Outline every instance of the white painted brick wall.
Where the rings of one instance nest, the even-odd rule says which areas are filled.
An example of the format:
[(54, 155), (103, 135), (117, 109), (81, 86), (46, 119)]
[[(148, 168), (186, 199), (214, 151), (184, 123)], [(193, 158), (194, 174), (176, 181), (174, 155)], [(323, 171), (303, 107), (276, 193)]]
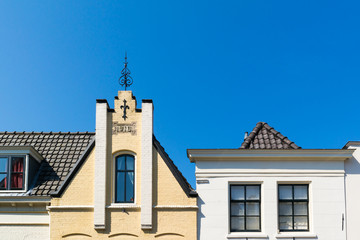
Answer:
[(353, 154), (353, 158), (352, 158), (345, 162), (346, 180), (346, 208), (347, 213), (346, 214), (347, 240), (356, 240), (360, 239), (359, 217), (360, 215), (360, 192), (359, 188), (360, 182), (360, 144), (358, 143), (348, 147), (351, 149), (357, 149)]
[(107, 103), (96, 103), (96, 119), (95, 152), (95, 168), (94, 191), (94, 227), (100, 229), (105, 228), (105, 219), (106, 181), (106, 166), (107, 144)]
[[(342, 215), (345, 211), (343, 161), (324, 161), (320, 162), (310, 161), (247, 161), (223, 161), (219, 162), (209, 161), (196, 162), (196, 176), (197, 180), (204, 179), (209, 179), (209, 184), (197, 184), (196, 188), (199, 195), (198, 205), (199, 205), (198, 223), (199, 229), (199, 240), (226, 240), (237, 235), (236, 239), (247, 239), (280, 240), (292, 240), (293, 236), (287, 238), (279, 237), (278, 228), (278, 204), (277, 187), (279, 183), (309, 183), (309, 219), (310, 231), (302, 233), (288, 233), (293, 235), (299, 234), (306, 235), (306, 237), (296, 237), (296, 240), (304, 239), (311, 240), (346, 240), (345, 230), (342, 230)], [(229, 234), (229, 183), (253, 184), (254, 183), (261, 184), (261, 232), (257, 233), (239, 233)], [(281, 233), (281, 235), (286, 235), (287, 233)], [(358, 240), (353, 238), (349, 240)]]
[(153, 150), (152, 142), (153, 138), (153, 104), (150, 102), (142, 102), (142, 125), (141, 148), (141, 229), (152, 229), (152, 186)]
[(50, 239), (49, 232), (49, 226), (47, 225), (3, 225), (5, 226), (0, 226), (0, 239), (5, 240), (45, 240)]

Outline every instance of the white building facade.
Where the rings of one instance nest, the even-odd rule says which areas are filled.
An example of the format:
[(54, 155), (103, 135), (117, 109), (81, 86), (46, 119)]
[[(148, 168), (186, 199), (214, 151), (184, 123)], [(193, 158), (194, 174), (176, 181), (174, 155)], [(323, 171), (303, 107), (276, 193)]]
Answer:
[[(328, 240), (358, 240), (360, 231), (355, 220), (360, 214), (358, 191), (347, 191), (356, 188), (356, 181), (360, 172), (356, 169), (351, 180), (346, 182), (347, 171), (355, 168), (351, 165), (359, 165), (357, 160), (353, 156), (355, 146), (351, 145), (345, 149), (314, 149), (308, 150), (302, 149), (265, 123), (258, 123), (239, 149), (194, 149), (188, 150), (188, 156), (192, 162), (196, 162), (196, 174), (199, 212), (198, 219), (198, 240), (204, 240), (239, 239), (244, 240), (257, 239), (278, 240), (307, 240), (311, 239)], [(350, 229), (356, 234), (349, 234)], [(355, 199), (349, 202), (349, 198)]]

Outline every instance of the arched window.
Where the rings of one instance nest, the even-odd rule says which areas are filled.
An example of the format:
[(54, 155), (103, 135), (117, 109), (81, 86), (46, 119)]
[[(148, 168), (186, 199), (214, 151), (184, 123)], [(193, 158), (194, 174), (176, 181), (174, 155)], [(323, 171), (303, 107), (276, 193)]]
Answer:
[(134, 156), (126, 154), (122, 155), (120, 155), (116, 157), (115, 162), (115, 202), (118, 203), (133, 203), (134, 201), (134, 180), (135, 178), (134, 173), (135, 175), (134, 168)]

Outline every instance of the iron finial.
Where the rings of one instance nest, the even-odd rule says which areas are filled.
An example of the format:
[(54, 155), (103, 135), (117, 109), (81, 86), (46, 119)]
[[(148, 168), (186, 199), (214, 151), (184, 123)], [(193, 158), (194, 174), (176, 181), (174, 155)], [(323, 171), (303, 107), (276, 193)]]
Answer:
[(118, 81), (121, 86), (125, 86), (125, 90), (126, 92), (126, 88), (132, 85), (133, 81), (132, 77), (130, 76), (131, 72), (130, 71), (127, 67), (128, 62), (127, 61), (127, 54), (125, 51), (125, 58), (124, 67), (121, 72), (122, 75), (121, 76)]

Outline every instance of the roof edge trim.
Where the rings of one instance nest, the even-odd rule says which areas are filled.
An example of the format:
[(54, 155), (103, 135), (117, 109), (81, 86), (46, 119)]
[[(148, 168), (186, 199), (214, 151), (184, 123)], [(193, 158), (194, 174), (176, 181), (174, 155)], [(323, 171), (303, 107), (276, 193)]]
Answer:
[(358, 146), (359, 145), (360, 147), (360, 141), (348, 141), (344, 146), (342, 149), (347, 149), (351, 146)]
[(106, 103), (107, 105), (108, 110), (110, 108), (109, 105), (109, 104), (106, 99), (96, 99), (96, 103), (98, 104), (102, 104)]
[(95, 145), (95, 139), (93, 139), (83, 153), (79, 158), (79, 159), (76, 163), (72, 169), (66, 177), (64, 181), (59, 188), (55, 191), (50, 193), (50, 196), (55, 197), (60, 197), (71, 181), (76, 174), (78, 170), (82, 165), (85, 161)]
[(190, 187), (188, 183), (184, 181), (184, 177), (179, 174), (181, 174), (180, 170), (178, 170), (173, 162), (169, 156), (154, 135), (153, 136), (153, 144), (155, 148), (163, 159), (171, 172), (182, 188), (188, 197), (196, 197), (199, 195), (198, 194), (195, 190)]
[(253, 149), (187, 149), (187, 155), (191, 162), (194, 162), (203, 160), (207, 161), (214, 160), (278, 160), (301, 160), (305, 161), (310, 160), (320, 160), (329, 161), (333, 160), (338, 161), (344, 161), (352, 157), (354, 150), (352, 149), (291, 149), (269, 150), (261, 149), (257, 150)]
[(25, 145), (23, 146), (0, 146), (0, 154), (29, 154), (31, 155), (40, 163), (44, 158), (33, 146), (29, 145)]

